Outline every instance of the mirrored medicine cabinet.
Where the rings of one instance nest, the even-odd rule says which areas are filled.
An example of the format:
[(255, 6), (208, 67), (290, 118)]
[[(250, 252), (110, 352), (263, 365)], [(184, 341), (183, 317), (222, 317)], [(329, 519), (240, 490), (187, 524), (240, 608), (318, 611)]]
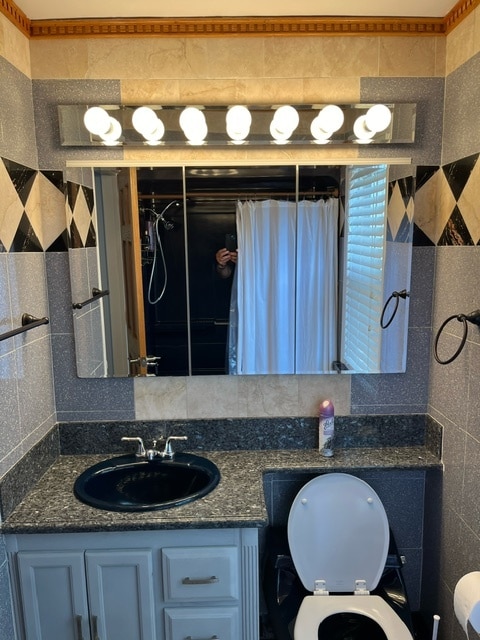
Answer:
[[(409, 291), (413, 225), (414, 167), (407, 164), (314, 165), (292, 164), (253, 165), (105, 167), (67, 170), (67, 184), (78, 196), (68, 198), (69, 251), (77, 367), (79, 377), (351, 373), (404, 372), (406, 363), (409, 295), (384, 307), (393, 292)], [(381, 325), (382, 311), (386, 317), (395, 316), (384, 330)]]

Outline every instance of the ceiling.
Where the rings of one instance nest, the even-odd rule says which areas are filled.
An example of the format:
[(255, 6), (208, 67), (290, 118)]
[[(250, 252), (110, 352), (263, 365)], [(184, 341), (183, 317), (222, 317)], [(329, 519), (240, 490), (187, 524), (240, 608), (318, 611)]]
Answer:
[(444, 18), (457, 3), (457, 0), (342, 0), (342, 2), (330, 0), (268, 0), (204, 0), (178, 0), (174, 2), (163, 0), (88, 0), (15, 0), (15, 4), (32, 20), (72, 19), (79, 18), (138, 18), (149, 17), (160, 18), (270, 16), (301, 16), (404, 17)]

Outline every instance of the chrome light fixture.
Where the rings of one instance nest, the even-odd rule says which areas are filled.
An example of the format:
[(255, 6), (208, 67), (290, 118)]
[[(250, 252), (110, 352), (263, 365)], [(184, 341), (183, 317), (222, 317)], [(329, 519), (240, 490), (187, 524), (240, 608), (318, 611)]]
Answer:
[(58, 107), (61, 142), (62, 146), (108, 146), (112, 145), (133, 146), (155, 145), (165, 147), (205, 146), (218, 147), (234, 145), (258, 146), (281, 145), (301, 146), (310, 145), (403, 144), (415, 142), (416, 105), (412, 103), (394, 104), (318, 104), (296, 105), (230, 105), (226, 106), (178, 105), (62, 105)]
[(89, 132), (100, 137), (104, 143), (104, 144), (109, 145), (117, 144), (122, 134), (122, 128), (120, 122), (114, 118), (102, 107), (91, 107), (86, 110), (84, 117), (84, 125)]

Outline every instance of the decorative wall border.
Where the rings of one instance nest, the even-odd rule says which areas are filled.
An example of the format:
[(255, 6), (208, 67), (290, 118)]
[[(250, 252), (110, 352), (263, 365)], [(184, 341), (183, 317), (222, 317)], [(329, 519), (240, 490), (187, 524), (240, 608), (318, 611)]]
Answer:
[(229, 36), (313, 36), (406, 35), (443, 35), (445, 31), (444, 19), (362, 18), (349, 19), (339, 18), (295, 17), (281, 18), (273, 17), (261, 18), (255, 17), (247, 18), (230, 18), (141, 19), (87, 20), (41, 20), (31, 21), (31, 37), (55, 37), (160, 36), (189, 37)]
[(451, 31), (480, 4), (480, 0), (459, 0), (453, 9), (443, 18), (351, 18), (305, 17), (238, 17), (226, 18), (110, 19), (46, 20), (30, 20), (17, 6), (13, 0), (0, 0), (0, 11), (29, 38), (40, 38), (158, 36), (183, 37), (256, 36), (336, 36), (432, 36), (445, 35)]

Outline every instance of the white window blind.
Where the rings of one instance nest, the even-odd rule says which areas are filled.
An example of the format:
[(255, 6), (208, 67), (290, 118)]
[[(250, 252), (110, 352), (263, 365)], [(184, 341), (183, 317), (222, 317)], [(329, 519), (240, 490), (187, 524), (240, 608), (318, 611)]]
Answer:
[(383, 304), (383, 292), (388, 174), (387, 164), (372, 166), (352, 166), (347, 169), (346, 184), (345, 254), (344, 289), (344, 334), (341, 358), (350, 370), (358, 372), (380, 371), (381, 348), (380, 321)]

